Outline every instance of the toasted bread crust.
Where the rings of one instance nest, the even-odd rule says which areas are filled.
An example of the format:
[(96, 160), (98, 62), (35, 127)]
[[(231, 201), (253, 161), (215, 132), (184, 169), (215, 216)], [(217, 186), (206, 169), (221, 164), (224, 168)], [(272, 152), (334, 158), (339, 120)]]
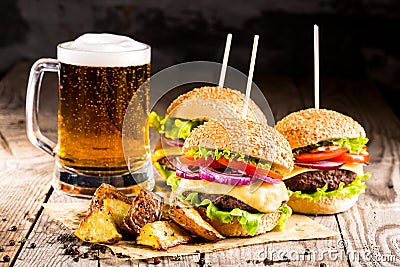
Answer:
[(294, 212), (306, 214), (311, 214), (315, 215), (320, 214), (336, 214), (345, 211), (349, 209), (357, 202), (359, 195), (356, 195), (351, 198), (339, 197), (323, 197), (319, 200), (315, 201), (312, 201), (306, 198), (299, 198), (292, 195), (288, 201), (287, 205), (291, 207)]
[[(170, 105), (167, 110), (167, 114), (173, 117), (178, 117), (184, 119), (194, 119), (193, 117), (200, 119), (220, 119), (230, 117), (235, 118), (242, 117), (245, 100), (245, 95), (239, 91), (227, 88), (206, 86), (204, 87), (196, 88), (176, 98)], [(246, 119), (259, 122), (267, 125), (267, 120), (260, 108), (256, 105), (254, 101), (250, 99), (248, 111), (246, 115)]]
[(364, 128), (357, 122), (350, 117), (335, 111), (323, 109), (317, 110), (313, 108), (302, 110), (290, 114), (285, 117), (276, 124), (275, 129), (281, 133), (289, 142), (292, 149), (303, 147), (327, 140), (345, 137), (352, 138), (365, 137), (366, 135)]
[[(203, 218), (205, 220), (209, 223), (220, 233), (224, 236), (249, 236), (248, 232), (247, 232), (239, 222), (235, 216), (232, 221), (228, 223), (223, 223), (217, 220), (214, 220), (207, 217), (205, 208), (200, 207), (198, 210), (200, 214)], [(270, 231), (278, 224), (281, 213), (279, 212), (273, 212), (269, 213), (266, 213), (262, 216), (255, 234), (256, 235), (262, 234)]]
[(219, 121), (211, 120), (193, 130), (189, 137), (184, 142), (183, 151), (185, 152), (191, 148), (201, 146), (212, 149), (226, 149), (235, 152), (239, 152), (251, 156), (272, 162), (273, 166), (279, 170), (283, 174), (288, 174), (294, 167), (293, 159), (291, 149), (287, 140), (278, 132), (273, 128), (262, 124), (240, 119), (224, 119)]

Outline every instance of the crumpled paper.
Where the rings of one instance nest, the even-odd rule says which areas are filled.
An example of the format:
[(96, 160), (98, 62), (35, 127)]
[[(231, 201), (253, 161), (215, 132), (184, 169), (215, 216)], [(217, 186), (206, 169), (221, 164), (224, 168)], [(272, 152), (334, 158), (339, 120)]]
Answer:
[[(156, 257), (171, 256), (195, 254), (203, 252), (211, 252), (239, 247), (243, 246), (260, 244), (269, 242), (290, 241), (330, 237), (338, 235), (339, 233), (331, 230), (324, 226), (303, 215), (293, 214), (286, 223), (286, 228), (282, 231), (273, 231), (253, 237), (229, 238), (216, 242), (197, 242), (189, 244), (178, 245), (165, 251), (156, 250), (144, 246), (136, 245), (134, 241), (127, 241), (123, 240), (113, 245), (106, 245), (116, 254), (120, 254), (131, 257), (133, 259), (147, 259)], [(80, 203), (46, 203), (42, 205), (51, 218), (62, 223), (72, 231), (78, 228), (80, 222), (85, 218), (89, 204), (88, 202)]]

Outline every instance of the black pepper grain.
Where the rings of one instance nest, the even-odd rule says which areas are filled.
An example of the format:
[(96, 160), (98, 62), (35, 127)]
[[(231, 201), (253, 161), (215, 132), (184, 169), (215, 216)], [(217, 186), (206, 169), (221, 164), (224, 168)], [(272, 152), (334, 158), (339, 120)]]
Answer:
[(157, 265), (161, 263), (161, 259), (159, 257), (155, 257), (157, 258), (154, 258), (154, 264)]
[(10, 240), (9, 242), (9, 246), (15, 246), (15, 244), (16, 244), (14, 240)]
[(4, 222), (8, 220), (6, 218), (2, 218), (3, 223)]
[(76, 262), (79, 262), (79, 257), (75, 257), (72, 259)]
[(31, 243), (30, 246), (30, 248), (36, 248), (36, 244), (35, 243)]
[(10, 256), (6, 255), (4, 256), (3, 257), (3, 261), (5, 262), (9, 262), (11, 260)]
[(12, 231), (17, 231), (17, 227), (14, 225), (12, 226), (11, 226), (9, 230)]

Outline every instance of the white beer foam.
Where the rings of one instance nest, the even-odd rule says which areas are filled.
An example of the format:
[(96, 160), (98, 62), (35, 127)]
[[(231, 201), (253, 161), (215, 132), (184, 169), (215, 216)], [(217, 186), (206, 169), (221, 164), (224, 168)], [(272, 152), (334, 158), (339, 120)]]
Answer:
[(76, 40), (60, 44), (57, 48), (57, 56), (59, 61), (68, 64), (86, 66), (122, 67), (142, 65), (150, 63), (151, 53), (150, 46), (125, 36), (103, 33), (99, 34), (93, 33), (87, 33), (77, 38)]

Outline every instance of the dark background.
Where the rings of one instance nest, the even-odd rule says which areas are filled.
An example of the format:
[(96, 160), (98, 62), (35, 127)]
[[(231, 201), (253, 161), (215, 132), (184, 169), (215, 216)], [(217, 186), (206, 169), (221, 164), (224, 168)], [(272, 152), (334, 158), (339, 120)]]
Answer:
[(247, 74), (254, 33), (260, 35), (255, 74), (255, 81), (259, 80), (265, 75), (283, 76), (293, 78), (313, 77), (313, 24), (318, 24), (320, 28), (320, 70), (321, 78), (328, 78), (368, 80), (380, 88), (394, 108), (398, 110), (400, 84), (400, 1), (390, 0), (350, 0), (284, 1), (206, 0), (202, 1), (186, 0), (141, 1), (105, 0), (90, 1), (86, 0), (63, 1), (59, 0), (2, 0), (0, 8), (0, 75), (3, 75), (18, 62), (25, 61), (31, 63), (40, 57), (56, 57), (56, 45), (61, 42), (71, 40), (86, 32), (107, 32), (126, 35), (152, 45), (152, 74), (174, 64), (189, 61), (203, 60), (221, 62), (227, 33), (234, 33), (229, 64)]

